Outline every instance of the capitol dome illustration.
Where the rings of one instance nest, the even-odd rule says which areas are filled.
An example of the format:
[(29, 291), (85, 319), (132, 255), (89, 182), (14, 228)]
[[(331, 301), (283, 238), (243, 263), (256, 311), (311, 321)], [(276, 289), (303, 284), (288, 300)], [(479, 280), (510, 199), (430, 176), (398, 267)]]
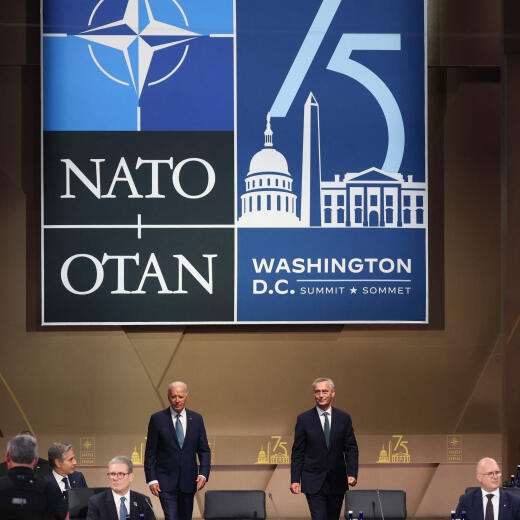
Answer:
[(356, 172), (342, 171), (333, 174), (333, 179), (322, 179), (322, 160), (319, 103), (311, 91), (305, 102), (303, 111), (301, 180), (299, 194), (293, 193), (293, 178), (284, 155), (274, 148), (270, 113), (267, 114), (264, 147), (252, 156), (248, 171), (244, 178), (245, 188), (241, 196), (239, 227), (278, 227), (387, 228), (425, 228), (427, 223), (427, 201), (426, 182), (414, 180), (414, 175), (385, 171), (374, 166)]
[(245, 179), (246, 191), (241, 197), (241, 216), (238, 224), (251, 227), (290, 227), (301, 226), (300, 221), (296, 214), (297, 208), (297, 197), (292, 191), (293, 180), (285, 157), (273, 147), (273, 133), (270, 123), (270, 114), (268, 113), (266, 119), (266, 128), (264, 132), (264, 147), (251, 158), (249, 169)]

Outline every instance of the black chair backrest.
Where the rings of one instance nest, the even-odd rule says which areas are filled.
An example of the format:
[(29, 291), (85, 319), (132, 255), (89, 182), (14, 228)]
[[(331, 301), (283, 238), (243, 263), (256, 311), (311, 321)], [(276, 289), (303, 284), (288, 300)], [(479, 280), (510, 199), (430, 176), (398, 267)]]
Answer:
[(470, 486), (472, 487), (467, 487), (465, 490), (465, 492), (466, 494), (474, 491), (478, 489), (480, 489), (480, 487), (474, 486)]
[[(358, 517), (359, 511), (363, 511), (364, 519), (367, 520), (381, 519), (390, 520), (406, 519), (407, 515), (406, 506), (406, 493), (402, 490), (348, 490), (345, 496), (345, 518), (348, 518), (348, 511), (352, 509), (354, 518)], [(383, 511), (381, 512), (381, 505)]]
[(73, 488), (67, 491), (69, 511), (71, 520), (74, 519), (81, 519), (87, 517), (88, 507), (88, 502), (91, 496), (107, 489), (106, 487), (97, 487), (95, 488)]
[(265, 492), (258, 490), (224, 490), (220, 491), (214, 490), (206, 492), (205, 496), (204, 517), (206, 520), (243, 519), (250, 519), (263, 520), (266, 518), (265, 497)]

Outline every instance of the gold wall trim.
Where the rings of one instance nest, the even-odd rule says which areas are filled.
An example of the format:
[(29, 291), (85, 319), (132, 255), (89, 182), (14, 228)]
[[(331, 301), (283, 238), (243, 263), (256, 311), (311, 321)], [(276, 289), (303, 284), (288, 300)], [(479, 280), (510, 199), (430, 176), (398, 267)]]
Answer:
[(509, 344), (511, 341), (520, 323), (520, 316), (519, 314), (514, 325), (506, 341), (506, 344)]
[(11, 397), (14, 403), (24, 420), (28, 429), (35, 435), (34, 429), (31, 425), (22, 407), (16, 397), (14, 393), (4, 377), (0, 371), (0, 379), (7, 391)]

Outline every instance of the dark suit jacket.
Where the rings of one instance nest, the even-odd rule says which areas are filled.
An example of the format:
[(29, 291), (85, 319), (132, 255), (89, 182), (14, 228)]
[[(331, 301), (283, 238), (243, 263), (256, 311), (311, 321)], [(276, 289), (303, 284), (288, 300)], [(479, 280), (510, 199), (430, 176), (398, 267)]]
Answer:
[[(484, 520), (484, 511), (482, 495), (482, 490), (479, 488), (462, 495), (460, 497), (456, 512), (459, 519), (461, 511), (465, 509), (467, 520)], [(520, 519), (520, 497), (516, 495), (508, 493), (508, 492), (500, 488), (499, 513), (499, 518), (494, 520), (516, 520)]]
[[(196, 489), (196, 479), (199, 474), (209, 479), (211, 455), (202, 416), (196, 412), (186, 409), (186, 428), (185, 437), (182, 449), (180, 448), (169, 407), (152, 415), (149, 422), (145, 455), (144, 467), (147, 482), (157, 480), (162, 491), (170, 492), (176, 490), (186, 493), (194, 493)], [(201, 468), (197, 469), (197, 454)]]
[(291, 461), (291, 482), (301, 482), (301, 492), (312, 494), (317, 493), (322, 487), (326, 478), (330, 488), (330, 492), (334, 494), (343, 494), (348, 487), (347, 480), (347, 475), (357, 478), (358, 466), (358, 448), (350, 416), (347, 412), (332, 408), (330, 437), (329, 448), (327, 448), (323, 430), (317, 410), (314, 408), (298, 416), (296, 426)]
[[(52, 472), (48, 461), (42, 458), (39, 458), (36, 466), (34, 469), (34, 475), (40, 478), (42, 478), (46, 475)], [(0, 465), (0, 476), (6, 476), (8, 472), (7, 466), (7, 462), (2, 462)]]
[[(35, 496), (34, 492), (41, 492), (44, 496), (44, 504), (45, 512), (54, 518), (60, 520), (64, 520), (67, 514), (67, 509), (61, 493), (56, 490), (56, 486), (41, 478), (35, 478), (35, 472), (29, 468), (23, 467), (15, 467), (7, 471), (7, 476), (0, 477), (0, 518), (4, 518), (4, 516), (10, 509), (9, 505), (13, 496), (21, 497), (25, 497), (31, 505), (35, 506)], [(24, 513), (18, 512), (17, 515)]]
[[(100, 493), (94, 495), (89, 499), (87, 520), (119, 520), (113, 496), (112, 490), (108, 489)], [(155, 516), (152, 510), (150, 502), (145, 495), (130, 490), (130, 520), (155, 520)], [(141, 514), (145, 516), (140, 517)]]
[[(71, 488), (88, 487), (85, 479), (83, 473), (76, 471), (69, 475), (68, 474), (69, 483)], [(47, 474), (43, 478), (48, 481), (55, 485), (59, 492), (61, 493), (61, 490), (56, 481), (51, 470), (51, 473)]]

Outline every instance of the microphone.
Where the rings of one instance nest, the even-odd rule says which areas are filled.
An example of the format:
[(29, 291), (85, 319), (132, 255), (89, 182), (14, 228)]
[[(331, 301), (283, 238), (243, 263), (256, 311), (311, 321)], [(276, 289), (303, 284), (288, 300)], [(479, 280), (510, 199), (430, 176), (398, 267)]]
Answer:
[(149, 508), (150, 508), (152, 515), (152, 516), (154, 519), (156, 518), (155, 515), (153, 508), (153, 507), (148, 496), (145, 496), (145, 501)]
[(381, 516), (382, 520), (384, 520), (384, 515), (381, 498), (380, 494), (380, 490), (378, 489), (376, 489), (376, 493), (378, 498), (379, 505), (381, 513)]
[(278, 520), (280, 520), (280, 516), (274, 500), (271, 491), (270, 493), (269, 491), (268, 496), (272, 503)]

